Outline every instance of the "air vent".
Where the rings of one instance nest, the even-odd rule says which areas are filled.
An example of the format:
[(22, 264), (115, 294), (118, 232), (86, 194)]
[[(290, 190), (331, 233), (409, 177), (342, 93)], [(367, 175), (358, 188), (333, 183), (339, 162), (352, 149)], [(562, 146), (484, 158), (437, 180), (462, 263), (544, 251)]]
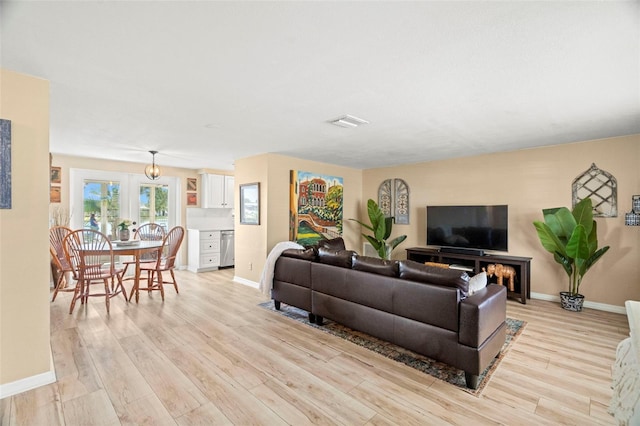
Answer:
[(343, 116), (333, 120), (330, 120), (329, 123), (338, 126), (346, 128), (353, 128), (357, 127), (361, 125), (368, 124), (369, 122), (363, 119), (354, 116), (348, 115)]

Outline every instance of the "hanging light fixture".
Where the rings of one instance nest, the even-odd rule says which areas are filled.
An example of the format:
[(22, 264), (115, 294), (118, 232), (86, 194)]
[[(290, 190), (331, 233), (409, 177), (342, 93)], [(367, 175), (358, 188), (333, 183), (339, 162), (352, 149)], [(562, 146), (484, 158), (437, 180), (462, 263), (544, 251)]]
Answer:
[(145, 176), (151, 180), (157, 180), (160, 176), (160, 171), (159, 167), (155, 164), (155, 155), (159, 152), (151, 150), (153, 151), (149, 151), (152, 155), (152, 164), (146, 166), (145, 171)]

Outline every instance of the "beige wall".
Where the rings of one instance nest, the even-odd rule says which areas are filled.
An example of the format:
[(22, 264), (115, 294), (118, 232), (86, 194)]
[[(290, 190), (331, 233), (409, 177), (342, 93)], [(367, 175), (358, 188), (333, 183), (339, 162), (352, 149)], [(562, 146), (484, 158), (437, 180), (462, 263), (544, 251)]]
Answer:
[(358, 227), (347, 225), (347, 218), (357, 217), (362, 199), (361, 193), (362, 183), (362, 171), (318, 162), (303, 160), (275, 154), (267, 154), (235, 161), (235, 174), (236, 194), (239, 193), (238, 186), (245, 183), (260, 182), (261, 198), (260, 225), (239, 225), (239, 215), (236, 215), (235, 276), (257, 283), (260, 278), (267, 254), (279, 242), (289, 240), (289, 182), (290, 170), (300, 170), (344, 177), (344, 197), (343, 216), (345, 220), (345, 228), (343, 234), (347, 248), (361, 251), (360, 232)]
[(640, 227), (624, 226), (624, 213), (631, 210), (631, 195), (640, 193), (640, 135), (615, 138), (527, 150), (377, 169), (365, 170), (363, 177), (363, 198), (377, 198), (378, 187), (383, 180), (390, 178), (403, 178), (410, 187), (411, 219), (409, 225), (395, 225), (393, 234), (406, 234), (409, 238), (394, 251), (394, 258), (405, 258), (405, 248), (426, 245), (426, 204), (509, 204), (509, 254), (532, 257), (531, 292), (557, 296), (558, 292), (568, 290), (568, 278), (562, 269), (540, 245), (532, 221), (542, 219), (541, 208), (562, 206), (572, 207), (571, 183), (574, 179), (594, 164), (616, 177), (618, 186), (618, 218), (597, 218), (600, 245), (610, 245), (611, 249), (587, 274), (580, 288), (587, 301), (619, 306), (623, 306), (626, 299), (640, 300)]
[(50, 372), (49, 324), (49, 253), (48, 249), (49, 161), (49, 83), (44, 80), (0, 69), (0, 118), (12, 120), (12, 208), (0, 210), (0, 385)]

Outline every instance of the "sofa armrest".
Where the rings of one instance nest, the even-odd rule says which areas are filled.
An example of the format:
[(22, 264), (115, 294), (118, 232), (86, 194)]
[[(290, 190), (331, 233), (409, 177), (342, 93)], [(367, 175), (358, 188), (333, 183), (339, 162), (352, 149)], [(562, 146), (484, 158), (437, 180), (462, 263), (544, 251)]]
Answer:
[(506, 306), (507, 292), (506, 287), (495, 284), (489, 284), (487, 287), (473, 294), (460, 302), (459, 343), (470, 347), (479, 348), (487, 338), (488, 338), (506, 321)]

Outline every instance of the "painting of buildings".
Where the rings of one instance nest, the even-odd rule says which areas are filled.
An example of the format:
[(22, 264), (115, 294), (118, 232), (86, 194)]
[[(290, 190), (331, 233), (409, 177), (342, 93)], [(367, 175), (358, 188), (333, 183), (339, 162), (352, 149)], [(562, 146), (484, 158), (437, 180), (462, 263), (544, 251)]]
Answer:
[(311, 245), (322, 239), (332, 239), (342, 235), (343, 219), (343, 178), (302, 171), (291, 170), (290, 189), (290, 240), (303, 245)]

